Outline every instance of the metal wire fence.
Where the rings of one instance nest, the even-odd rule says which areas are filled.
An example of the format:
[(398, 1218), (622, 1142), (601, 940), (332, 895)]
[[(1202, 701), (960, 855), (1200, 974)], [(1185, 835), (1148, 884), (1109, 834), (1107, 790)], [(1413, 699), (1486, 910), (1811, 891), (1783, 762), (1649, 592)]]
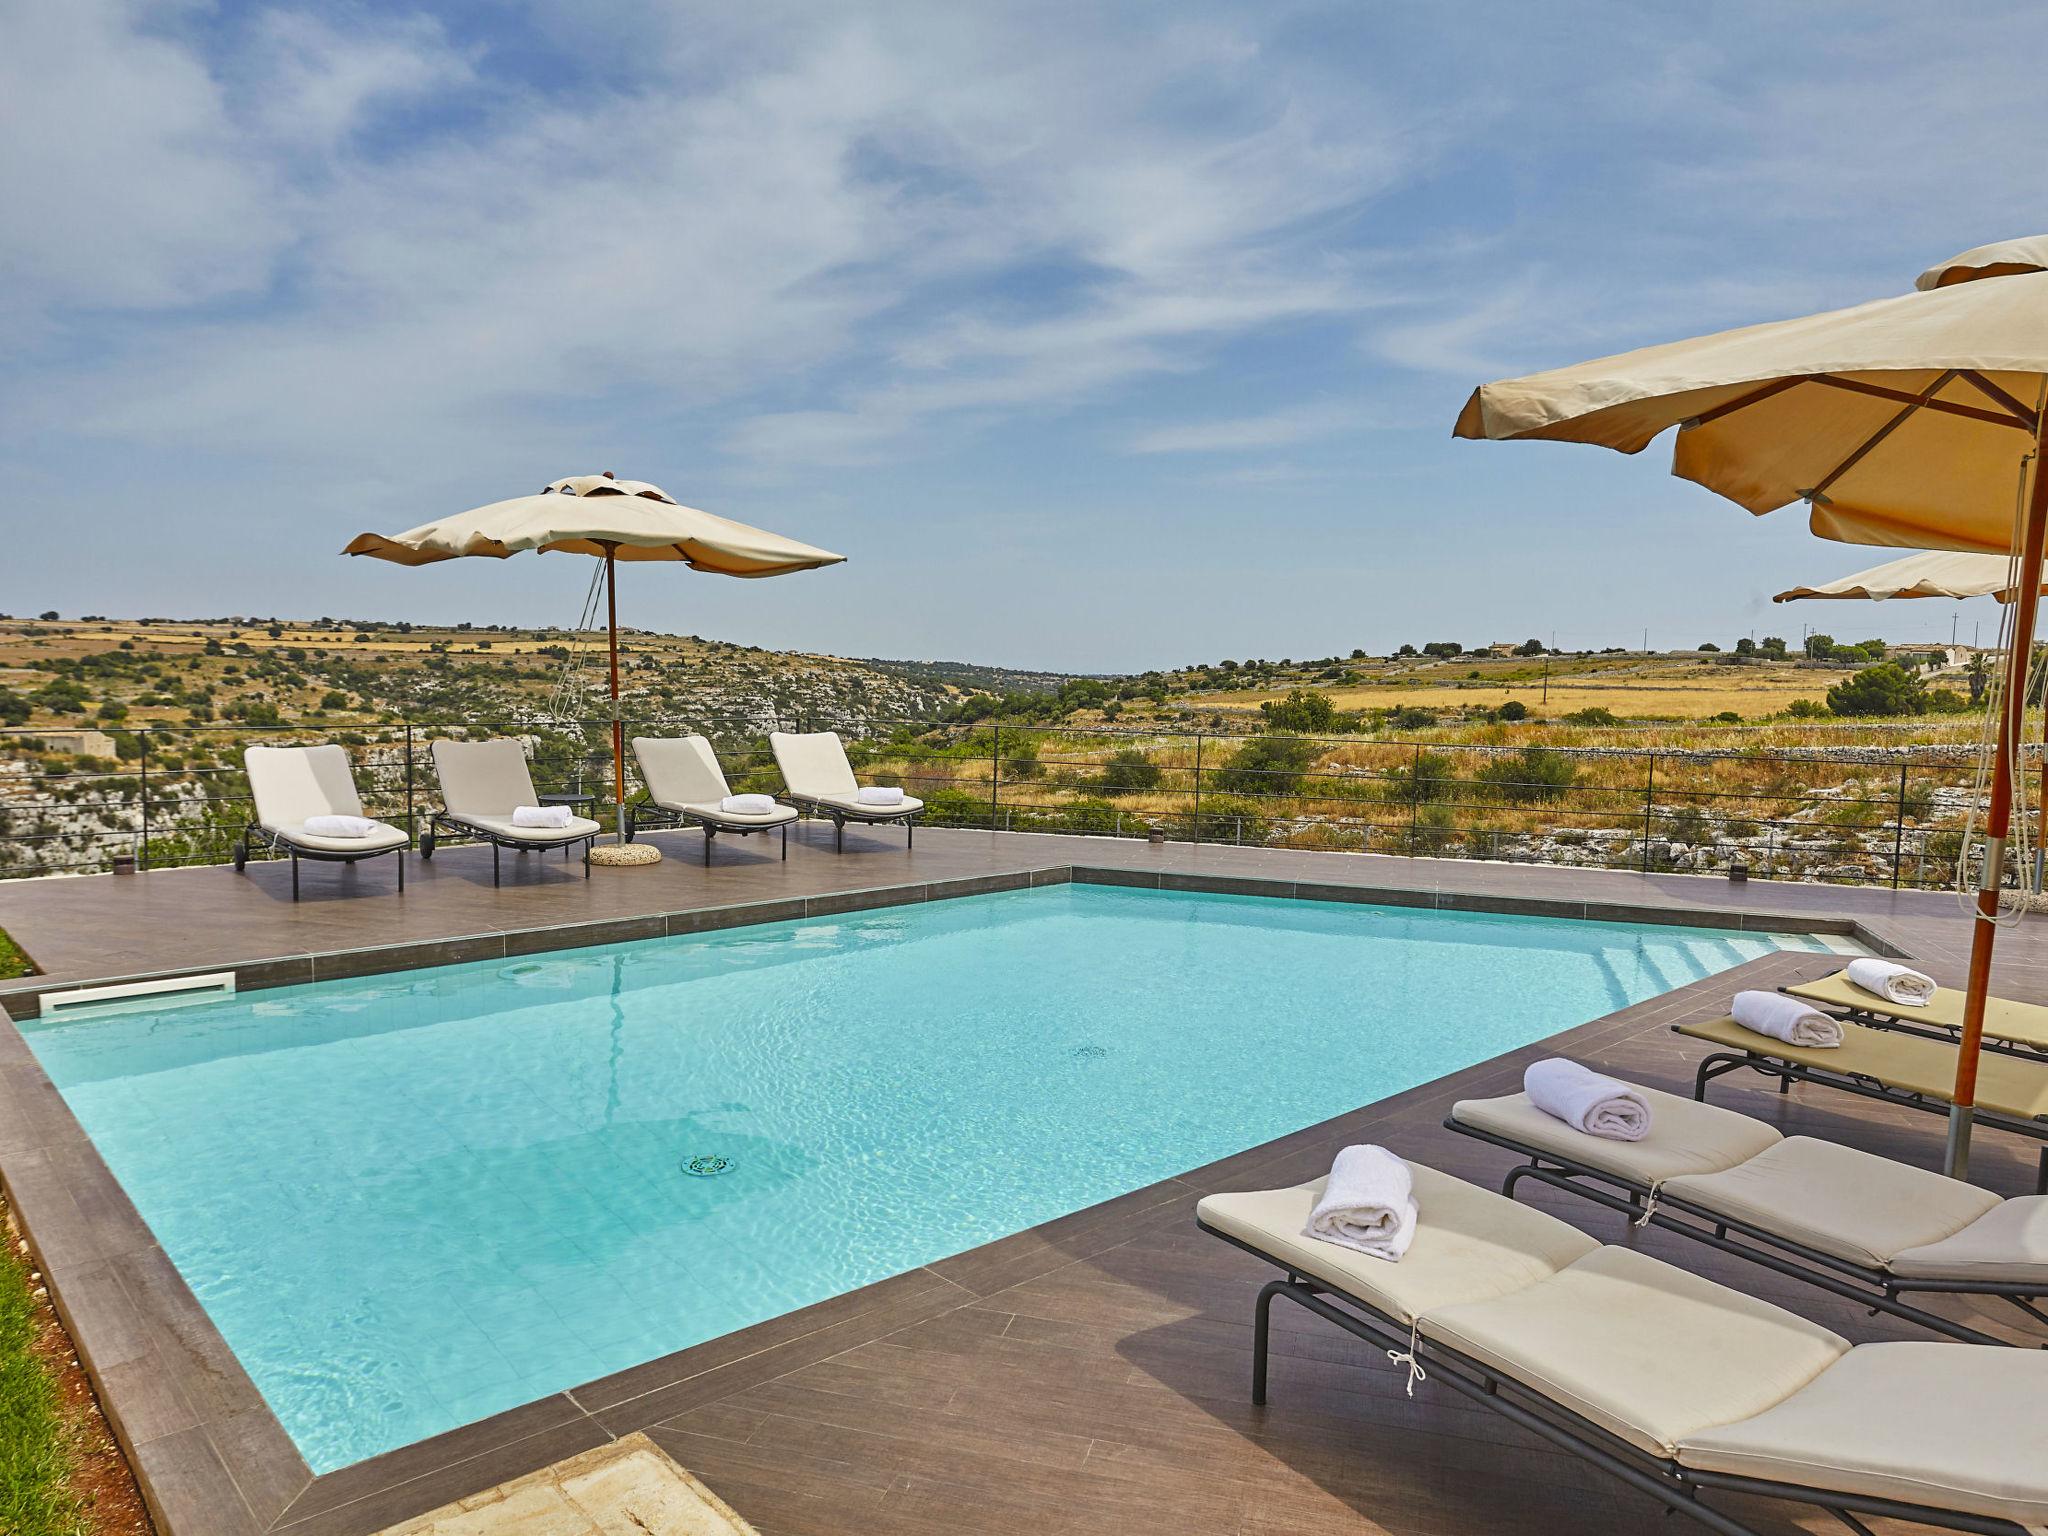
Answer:
[[(1920, 887), (1952, 886), (1974, 792), (1969, 754), (1946, 748), (1820, 748), (1780, 753), (1637, 747), (1564, 747), (1062, 726), (881, 721), (847, 735), (849, 753), (866, 780), (897, 784), (926, 802), (928, 823), (1022, 832), (1062, 832), (1666, 871), (1752, 871), (1760, 876)], [(440, 802), (429, 749), (431, 739), (515, 735), (526, 744), (537, 795), (591, 795), (590, 812), (611, 824), (609, 721), (477, 720), (451, 725), (189, 725), (107, 733), (112, 755), (75, 751), (80, 733), (24, 727), (0, 731), (0, 877), (103, 871), (126, 859), (143, 869), (226, 862), (252, 813), (242, 747), (334, 741), (348, 748), (366, 813), (416, 833)], [(782, 789), (765, 735), (712, 735), (734, 793)], [(629, 722), (628, 735), (678, 735), (697, 727), (685, 718), (640, 718)], [(645, 794), (628, 761), (629, 799)]]

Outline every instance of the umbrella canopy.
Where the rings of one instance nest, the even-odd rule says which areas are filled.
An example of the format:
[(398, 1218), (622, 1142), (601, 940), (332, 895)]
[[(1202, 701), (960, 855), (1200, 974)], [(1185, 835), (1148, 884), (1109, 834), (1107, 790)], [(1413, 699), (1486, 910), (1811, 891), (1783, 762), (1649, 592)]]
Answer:
[(1881, 601), (1896, 598), (1932, 598), (1963, 599), (1989, 595), (2009, 603), (2012, 593), (2011, 561), (2007, 556), (1951, 552), (1921, 552), (1831, 581), (1794, 587), (1772, 596), (1776, 604), (1801, 599), (1862, 599)]
[(2007, 276), (1981, 268), (1976, 276), (1846, 309), (1665, 344), (1482, 387), (1471, 395), (1455, 427), (1459, 437), (1585, 441), (1633, 454), (1670, 427), (1679, 427), (1672, 470), (1761, 515), (1804, 499), (1817, 536), (1853, 543), (2005, 553), (2011, 550), (2021, 461), (2034, 447), (2043, 377), (2048, 375), (2048, 271), (2029, 268)]
[[(609, 473), (560, 478), (535, 494), (492, 503), (394, 535), (360, 533), (343, 551), (416, 567), (459, 557), (506, 558), (523, 550), (585, 554), (605, 561), (616, 835), (624, 843), (624, 731), (620, 703), (615, 565), (619, 561), (670, 561), (717, 574), (749, 578), (775, 576), (844, 562), (844, 556), (681, 504), (652, 483), (619, 479)], [(614, 858), (631, 856), (623, 847)]]
[(1454, 430), (1463, 438), (1574, 440), (1637, 453), (1667, 428), (1678, 427), (1672, 470), (1760, 515), (1804, 500), (1814, 534), (1843, 542), (2016, 556), (2009, 654), (1992, 771), (1983, 860), (1945, 1168), (1965, 1175), (1980, 1047), (2024, 713), (2024, 677), (2041, 591), (2044, 544), (2048, 544), (2048, 475), (2042, 474), (2044, 397), (2048, 397), (2048, 236), (1973, 249), (1927, 270), (1910, 293), (1845, 309), (1683, 340), (1481, 387), (1467, 401)]
[(496, 502), (394, 535), (361, 533), (345, 548), (348, 555), (368, 555), (406, 565), (421, 565), (464, 556), (503, 558), (528, 549), (603, 557), (609, 552), (622, 561), (681, 561), (698, 570), (740, 577), (764, 577), (839, 563), (846, 557), (678, 503), (656, 485), (601, 476), (573, 476), (552, 483), (539, 493)]

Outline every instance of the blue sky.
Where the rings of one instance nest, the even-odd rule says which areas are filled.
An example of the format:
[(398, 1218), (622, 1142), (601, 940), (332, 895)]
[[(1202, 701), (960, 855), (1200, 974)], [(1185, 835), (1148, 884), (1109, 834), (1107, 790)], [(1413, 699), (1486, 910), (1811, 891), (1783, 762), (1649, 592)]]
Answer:
[(1812, 540), (1797, 509), (1759, 520), (1667, 475), (1668, 442), (1630, 460), (1585, 447), (1454, 443), (1450, 423), (1474, 383), (1652, 341), (1900, 292), (1935, 258), (2038, 229), (2048, 10), (2025, 4), (1609, 4), (709, 4), (560, 0), (437, 6), (0, 1), (0, 470), (11, 489), (0, 612), (341, 615), (566, 624), (589, 572), (566, 556), (407, 569), (335, 556), (342, 543), (602, 468), (660, 483), (679, 499), (847, 552), (847, 566), (764, 583), (639, 567), (621, 585), (629, 620), (765, 645), (1111, 670), (1251, 655), (1300, 657), (1437, 638), (1683, 645), (1748, 632), (1947, 637), (1955, 605), (1768, 605), (1769, 591), (1886, 558)]

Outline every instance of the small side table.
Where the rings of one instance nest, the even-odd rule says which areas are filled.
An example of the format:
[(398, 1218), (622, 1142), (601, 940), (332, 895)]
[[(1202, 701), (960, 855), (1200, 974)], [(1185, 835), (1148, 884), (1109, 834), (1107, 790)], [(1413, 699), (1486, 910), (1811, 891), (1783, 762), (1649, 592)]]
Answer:
[(577, 814), (593, 820), (597, 796), (594, 791), (581, 791), (574, 790), (543, 793), (537, 795), (540, 805), (564, 805), (569, 807)]

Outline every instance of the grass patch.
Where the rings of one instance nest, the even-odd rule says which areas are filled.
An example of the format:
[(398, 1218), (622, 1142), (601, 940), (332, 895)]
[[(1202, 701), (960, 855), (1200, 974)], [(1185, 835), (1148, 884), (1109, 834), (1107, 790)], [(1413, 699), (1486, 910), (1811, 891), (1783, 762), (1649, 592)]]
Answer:
[(28, 957), (4, 930), (0, 930), (0, 981), (33, 975), (34, 969)]
[(55, 1381), (32, 1349), (39, 1326), (27, 1266), (10, 1243), (0, 1247), (0, 1530), (15, 1536), (82, 1536), (91, 1529), (68, 1484), (71, 1467)]

